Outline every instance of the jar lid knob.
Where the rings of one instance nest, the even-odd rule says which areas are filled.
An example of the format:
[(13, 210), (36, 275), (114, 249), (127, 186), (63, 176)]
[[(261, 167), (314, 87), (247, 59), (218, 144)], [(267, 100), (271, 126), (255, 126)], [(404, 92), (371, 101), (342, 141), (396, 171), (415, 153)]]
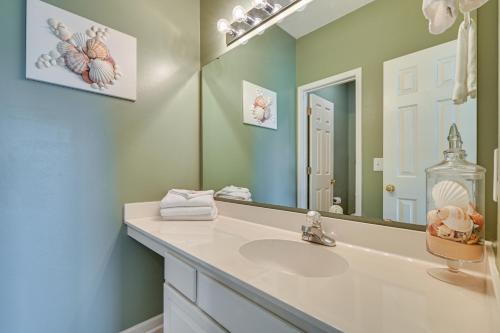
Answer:
[(456, 124), (454, 123), (453, 123), (450, 128), (448, 137), (449, 147), (450, 150), (461, 150), (463, 144), (460, 133)]

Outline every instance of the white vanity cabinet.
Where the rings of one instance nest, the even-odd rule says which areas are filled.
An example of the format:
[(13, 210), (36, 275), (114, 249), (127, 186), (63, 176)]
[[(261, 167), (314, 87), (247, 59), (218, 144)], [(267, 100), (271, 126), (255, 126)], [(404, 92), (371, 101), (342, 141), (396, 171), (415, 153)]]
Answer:
[(224, 332), (245, 333), (265, 332), (280, 333), (300, 333), (301, 331), (276, 315), (265, 309), (213, 278), (200, 271), (186, 259), (168, 252), (165, 256), (164, 319), (165, 333), (220, 333)]
[(222, 328), (192, 303), (187, 300), (169, 285), (165, 283), (164, 290), (164, 333), (226, 333), (227, 331)]

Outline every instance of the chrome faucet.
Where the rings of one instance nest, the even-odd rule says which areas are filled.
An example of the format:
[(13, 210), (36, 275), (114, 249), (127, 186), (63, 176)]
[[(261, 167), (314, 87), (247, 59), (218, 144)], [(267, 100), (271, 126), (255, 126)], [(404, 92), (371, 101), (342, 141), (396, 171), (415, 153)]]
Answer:
[(306, 216), (307, 220), (307, 224), (302, 226), (302, 240), (323, 245), (331, 247), (335, 246), (336, 244), (335, 240), (331, 237), (325, 234), (322, 227), (321, 220), (321, 216), (319, 212), (313, 211), (309, 211)]

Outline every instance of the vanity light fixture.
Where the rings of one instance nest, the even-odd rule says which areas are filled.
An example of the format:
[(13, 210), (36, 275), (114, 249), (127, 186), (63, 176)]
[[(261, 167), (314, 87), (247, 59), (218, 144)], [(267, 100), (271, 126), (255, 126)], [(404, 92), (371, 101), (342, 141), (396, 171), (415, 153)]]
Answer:
[(266, 29), (276, 23), (278, 23), (294, 12), (304, 8), (307, 4), (314, 0), (252, 0), (253, 7), (247, 11), (244, 7), (239, 5), (235, 7), (232, 12), (233, 23), (225, 19), (220, 19), (217, 23), (217, 27), (218, 31), (226, 36), (226, 43), (228, 46), (238, 41), (243, 44), (256, 35), (264, 33)]
[(257, 20), (252, 17), (248, 15), (247, 14), (246, 10), (241, 6), (235, 6), (232, 13), (233, 17), (233, 20), (237, 22), (242, 23), (244, 22), (251, 26), (252, 26), (259, 23)]
[(255, 8), (259, 9), (264, 10), (270, 14), (273, 14), (280, 10), (282, 7), (282, 5), (278, 3), (274, 5), (272, 5), (266, 0), (253, 0), (252, 3)]

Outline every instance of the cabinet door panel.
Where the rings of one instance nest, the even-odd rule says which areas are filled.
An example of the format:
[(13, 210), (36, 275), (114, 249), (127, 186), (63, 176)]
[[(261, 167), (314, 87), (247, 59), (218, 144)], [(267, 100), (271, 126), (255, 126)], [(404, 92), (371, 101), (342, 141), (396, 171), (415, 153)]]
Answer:
[(236, 333), (254, 333), (258, 332), (287, 333), (300, 333), (298, 329), (244, 297), (201, 273), (198, 276), (198, 306), (213, 319), (222, 325), (231, 332)]
[(164, 307), (165, 311), (164, 322), (165, 333), (227, 333), (226, 331), (213, 321), (194, 305), (187, 300), (171, 287), (165, 284), (164, 289)]
[(194, 303), (196, 300), (196, 269), (180, 259), (176, 257), (171, 254), (167, 253), (165, 256), (165, 279), (167, 283), (171, 285), (190, 300)]

